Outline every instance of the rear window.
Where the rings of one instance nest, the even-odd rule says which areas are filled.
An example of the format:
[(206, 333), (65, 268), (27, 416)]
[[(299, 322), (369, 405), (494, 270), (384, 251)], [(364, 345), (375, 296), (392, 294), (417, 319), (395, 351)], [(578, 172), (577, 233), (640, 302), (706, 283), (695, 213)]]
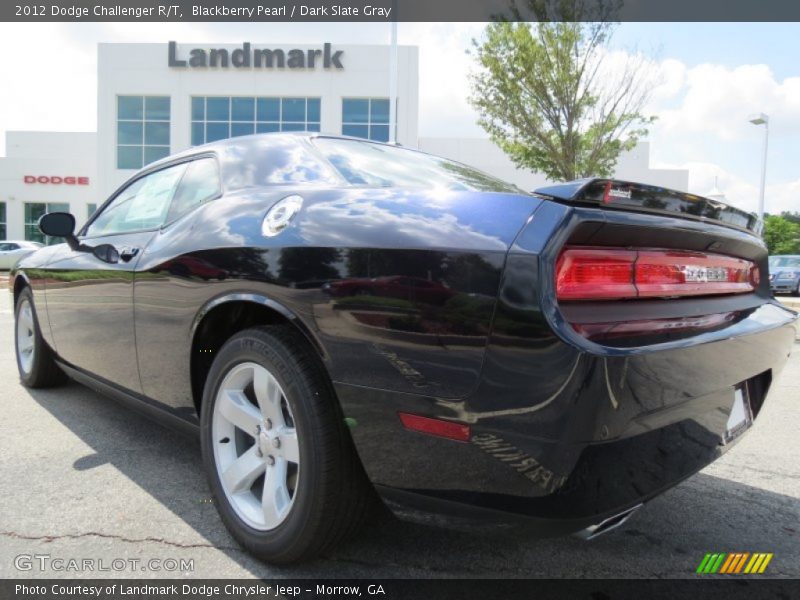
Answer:
[(348, 183), (359, 186), (381, 187), (441, 188), (455, 190), (505, 192), (520, 193), (519, 188), (465, 165), (420, 152), (389, 145), (377, 144), (364, 141), (320, 137), (313, 140), (315, 145)]
[(779, 257), (769, 257), (769, 266), (772, 268), (780, 267), (789, 268), (800, 268), (800, 257), (789, 257), (787, 256), (783, 257), (777, 256)]
[(218, 152), (221, 157), (225, 187), (229, 189), (239, 189), (262, 186), (296, 184), (323, 185), (341, 185), (341, 180), (331, 166), (314, 152), (299, 138), (277, 134), (267, 134), (243, 138), (242, 143), (226, 143), (220, 146)]
[(187, 168), (173, 197), (166, 221), (170, 222), (187, 213), (199, 205), (219, 197), (220, 191), (220, 185), (218, 169), (216, 160), (212, 158), (203, 158), (191, 162)]

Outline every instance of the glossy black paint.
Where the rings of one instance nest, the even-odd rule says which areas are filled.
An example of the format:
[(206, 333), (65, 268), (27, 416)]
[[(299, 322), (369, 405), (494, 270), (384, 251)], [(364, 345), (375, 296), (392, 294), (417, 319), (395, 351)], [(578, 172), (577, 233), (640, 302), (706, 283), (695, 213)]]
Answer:
[(584, 179), (536, 189), (536, 193), (553, 199), (565, 201), (575, 205), (604, 206), (608, 209), (641, 211), (658, 214), (678, 214), (683, 218), (726, 225), (750, 232), (760, 231), (760, 223), (757, 215), (714, 200), (693, 194), (645, 184), (624, 181), (603, 179)]
[[(470, 396), (454, 401), (418, 395), (404, 395), (401, 410), (470, 423), (473, 434), (468, 446), (421, 436), (410, 446), (411, 433), (394, 430), (392, 416), (376, 407), (399, 403), (396, 394), (375, 395), (370, 391), (341, 385), (336, 388), (342, 403), (357, 420), (374, 425), (352, 431), (372, 479), (388, 489), (412, 490), (425, 496), (424, 510), (435, 510), (441, 500), (441, 510), (452, 513), (452, 501), (486, 509), (508, 511), (535, 518), (540, 532), (553, 533), (580, 528), (648, 499), (707, 465), (730, 447), (721, 443), (736, 384), (748, 385), (756, 412), (760, 407), (770, 383), (783, 366), (794, 338), (794, 314), (771, 301), (764, 280), (757, 293), (735, 298), (612, 303), (560, 308), (554, 298), (552, 270), (558, 250), (567, 241), (614, 245), (632, 236), (618, 228), (635, 227), (664, 246), (691, 247), (703, 237), (763, 263), (764, 247), (752, 241), (742, 232), (688, 223), (683, 236), (674, 236), (676, 222), (662, 217), (608, 214), (545, 203), (515, 242), (508, 255), (479, 386)], [(676, 340), (668, 336), (628, 347), (602, 346), (579, 336), (564, 317), (570, 308), (583, 315), (600, 311), (603, 319), (628, 319), (653, 313), (675, 316), (711, 313), (736, 307), (742, 313), (723, 327)], [(413, 503), (412, 497), (400, 496), (403, 503)], [(423, 445), (424, 451), (409, 451)]]
[[(434, 191), (350, 186), (342, 182), (302, 136), (267, 136), (239, 138), (178, 155), (150, 167), (145, 173), (200, 155), (218, 159), (223, 183), (222, 195), (161, 229), (80, 241), (141, 249), (127, 261), (109, 264), (64, 245), (42, 249), (20, 263), (11, 286), (31, 284), (45, 337), (72, 375), (108, 394), (190, 425), (196, 424), (203, 377), (221, 344), (240, 327), (269, 322), (289, 323), (304, 335), (328, 371), (367, 473), (385, 495), (406, 503), (444, 502), (449, 513), (455, 503), (536, 518), (542, 532), (574, 529), (648, 499), (709, 463), (729, 447), (720, 445), (735, 385), (748, 385), (756, 409), (786, 360), (793, 339), (795, 314), (770, 300), (766, 276), (757, 292), (738, 297), (558, 306), (553, 291), (553, 267), (564, 243), (709, 249), (758, 261), (766, 274), (766, 252), (760, 240), (742, 231), (673, 217), (576, 207), (519, 192)], [(579, 334), (571, 324), (724, 313), (736, 315), (715, 329), (598, 343)], [(400, 411), (459, 421), (472, 426), (472, 441), (459, 443), (406, 431), (396, 415)], [(288, 228), (275, 237), (262, 236), (261, 223), (270, 206), (290, 194), (301, 194), (304, 206)]]
[[(189, 379), (190, 326), (197, 312), (218, 299), (246, 293), (270, 300), (301, 321), (325, 353), (333, 379), (348, 383), (395, 390), (436, 389), (445, 396), (459, 396), (476, 385), (491, 318), (489, 308), (464, 321), (456, 314), (463, 299), (472, 298), (491, 306), (499, 284), (505, 249), (539, 201), (529, 197), (460, 193), (444, 199), (413, 192), (358, 190), (305, 190), (303, 210), (288, 231), (275, 238), (264, 238), (259, 230), (266, 208), (289, 193), (285, 191), (226, 196), (197, 210), (190, 224), (162, 230), (144, 250), (137, 266), (135, 313), (140, 366), (146, 395), (173, 406), (191, 405), (191, 386), (175, 384)], [(397, 299), (395, 309), (375, 304), (375, 297), (333, 298), (322, 288), (326, 282), (387, 275), (432, 279), (454, 292), (449, 304), (423, 303), (425, 311), (414, 316), (409, 300)], [(385, 355), (408, 344), (421, 347), (422, 377), (412, 380), (386, 361)], [(467, 338), (461, 350), (443, 353), (442, 338), (450, 334)], [(194, 231), (204, 231), (203, 243), (209, 250), (194, 250)], [(453, 249), (455, 239), (471, 250)], [(480, 199), (494, 204), (481, 209)], [(365, 355), (363, 347), (376, 348)], [(507, 216), (499, 219), (497, 209)]]
[[(46, 305), (53, 345), (59, 357), (70, 364), (99, 376), (136, 393), (142, 392), (137, 355), (136, 333), (134, 323), (134, 273), (139, 260), (121, 261), (112, 264), (102, 261), (90, 253), (72, 249), (65, 244), (60, 246), (47, 265), (46, 294)], [(93, 239), (92, 243), (97, 245), (109, 243), (122, 247), (132, 245), (145, 247), (156, 234), (152, 232), (141, 232)]]

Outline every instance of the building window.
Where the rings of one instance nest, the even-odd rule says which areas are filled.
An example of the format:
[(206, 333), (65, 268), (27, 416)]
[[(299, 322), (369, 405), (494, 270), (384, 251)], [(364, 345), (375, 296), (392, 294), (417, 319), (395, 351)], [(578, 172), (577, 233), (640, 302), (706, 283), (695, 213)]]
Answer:
[(191, 97), (191, 136), (192, 146), (242, 135), (282, 131), (305, 131), (320, 132), (321, 99), (301, 97), (201, 97)]
[(64, 239), (46, 236), (42, 234), (38, 227), (38, 221), (40, 217), (47, 213), (54, 212), (69, 212), (69, 204), (65, 203), (25, 203), (24, 207), (25, 227), (25, 240), (39, 242), (49, 245), (57, 243), (61, 243)]
[(342, 134), (350, 136), (383, 142), (389, 142), (389, 98), (342, 98)]
[(6, 219), (6, 202), (0, 202), (0, 240), (4, 240), (7, 238)]
[(170, 96), (117, 96), (117, 169), (136, 169), (169, 155), (170, 151)]
[(88, 203), (87, 206), (87, 218), (91, 218), (96, 211), (97, 209), (97, 204), (95, 203)]

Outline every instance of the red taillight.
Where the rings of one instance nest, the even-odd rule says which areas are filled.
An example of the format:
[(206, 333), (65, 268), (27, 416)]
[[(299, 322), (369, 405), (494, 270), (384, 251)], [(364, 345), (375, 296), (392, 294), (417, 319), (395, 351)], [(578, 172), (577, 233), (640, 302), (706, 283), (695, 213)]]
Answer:
[(402, 423), (407, 429), (431, 435), (464, 442), (469, 441), (470, 437), (470, 427), (464, 424), (407, 413), (399, 412), (398, 415)]
[(757, 287), (760, 277), (758, 266), (749, 261), (721, 255), (669, 250), (627, 250), (575, 247), (564, 250), (557, 263), (556, 276), (556, 292), (559, 300), (592, 300), (684, 296), (742, 293), (752, 291)]
[(562, 300), (593, 299), (610, 299), (632, 297), (636, 297), (636, 290), (633, 279), (633, 265), (636, 259), (636, 252), (623, 250), (583, 249), (568, 249), (560, 255), (557, 266), (557, 297)]

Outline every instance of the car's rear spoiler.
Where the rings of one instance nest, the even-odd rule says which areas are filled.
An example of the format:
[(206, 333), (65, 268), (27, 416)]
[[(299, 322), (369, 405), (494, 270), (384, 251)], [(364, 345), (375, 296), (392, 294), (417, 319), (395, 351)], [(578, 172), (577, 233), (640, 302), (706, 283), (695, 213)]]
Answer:
[(761, 230), (761, 224), (756, 214), (747, 212), (718, 201), (688, 193), (645, 184), (608, 179), (588, 178), (536, 189), (533, 193), (555, 200), (612, 209), (654, 213), (695, 220), (711, 221), (726, 226), (759, 235)]

